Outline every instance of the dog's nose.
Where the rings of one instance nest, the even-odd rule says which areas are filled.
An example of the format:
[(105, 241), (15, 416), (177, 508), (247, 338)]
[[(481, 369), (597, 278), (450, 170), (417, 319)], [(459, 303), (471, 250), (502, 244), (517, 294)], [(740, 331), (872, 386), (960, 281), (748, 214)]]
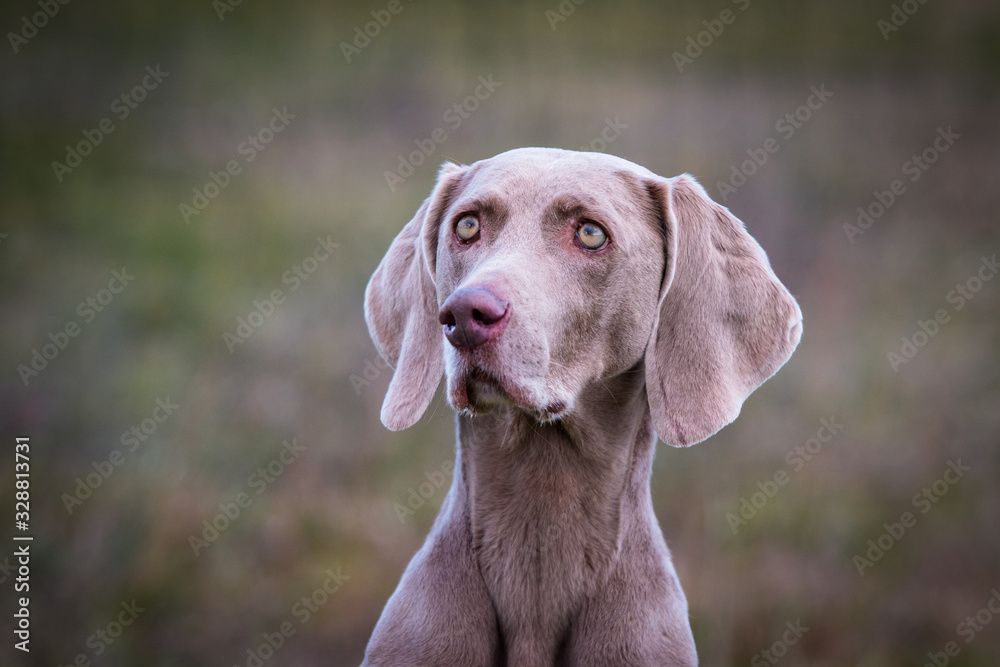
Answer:
[(503, 329), (507, 321), (509, 313), (509, 303), (485, 287), (469, 287), (456, 290), (447, 298), (439, 312), (439, 321), (445, 328), (445, 336), (454, 347), (461, 348), (474, 349), (497, 337)]

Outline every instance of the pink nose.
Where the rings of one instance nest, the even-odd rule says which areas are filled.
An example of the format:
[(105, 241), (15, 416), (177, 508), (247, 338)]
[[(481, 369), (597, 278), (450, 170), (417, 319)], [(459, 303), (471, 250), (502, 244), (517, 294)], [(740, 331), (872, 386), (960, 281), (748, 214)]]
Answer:
[(454, 347), (472, 350), (496, 338), (506, 325), (509, 313), (509, 302), (485, 287), (470, 287), (457, 290), (446, 299), (439, 313), (439, 321), (444, 327), (445, 336)]

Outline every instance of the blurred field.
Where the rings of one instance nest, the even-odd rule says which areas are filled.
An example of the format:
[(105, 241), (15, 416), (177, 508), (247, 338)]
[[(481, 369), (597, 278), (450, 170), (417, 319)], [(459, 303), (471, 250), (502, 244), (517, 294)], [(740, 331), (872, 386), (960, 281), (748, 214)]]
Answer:
[[(377, 419), (389, 372), (380, 368), (361, 315), (364, 285), (388, 244), (425, 197), (444, 158), (468, 163), (516, 146), (594, 147), (668, 175), (689, 171), (720, 201), (719, 184), (770, 136), (781, 147), (725, 201), (767, 251), (777, 274), (797, 297), (805, 316), (804, 340), (788, 365), (748, 400), (738, 421), (693, 450), (659, 449), (653, 477), (656, 510), (687, 593), (703, 665), (757, 664), (791, 621), (809, 628), (780, 661), (789, 665), (920, 666), (955, 641), (954, 666), (1000, 665), (1000, 616), (983, 610), (1000, 584), (1000, 281), (991, 276), (966, 298), (948, 297), (999, 252), (1000, 6), (990, 2), (927, 3), (885, 40), (876, 22), (891, 18), (892, 3), (716, 3), (586, 2), (551, 28), (558, 3), (409, 3), (348, 63), (341, 48), (386, 2), (239, 4), (219, 19), (211, 1), (162, 4), (68, 3), (14, 54), (8, 35), (0, 61), (0, 438), (0, 503), (5, 544), (12, 545), (14, 437), (28, 434), (32, 443), (31, 654), (12, 649), (13, 576), (0, 570), (3, 611), (0, 665), (69, 665), (81, 655), (95, 665), (242, 665), (287, 621), (293, 629), (264, 665), (357, 665), (380, 610), (434, 519), (443, 487), (401, 522), (395, 509), (453, 456), (453, 413), (439, 397), (421, 424), (393, 435)], [(51, 166), (107, 117), (115, 128), (60, 181)], [(899, 178), (907, 189), (862, 234), (850, 237), (843, 229)], [(673, 57), (726, 8), (736, 16), (680, 73)], [(392, 191), (384, 177), (440, 127), (448, 137)], [(73, 322), (80, 330), (26, 385), (17, 369)], [(906, 511), (916, 522), (859, 576), (855, 561)], [(111, 105), (158, 65), (169, 74), (122, 118)], [(806, 102), (814, 85), (833, 93), (789, 138), (775, 124)], [(903, 167), (950, 127), (959, 137), (912, 182)], [(454, 128), (444, 116), (490, 75), (501, 84)], [(731, 518), (780, 470), (788, 479), (734, 534)], [(267, 127), (276, 109), (295, 117), (248, 161), (241, 144)], [(19, 0), (0, 9), (0, 28), (15, 33), (39, 5)], [(794, 454), (830, 419), (844, 426), (808, 460)], [(187, 224), (181, 211), (213, 178), (227, 182)], [(99, 637), (132, 601), (141, 611), (110, 643)], [(887, 355), (901, 352), (904, 337), (926, 343), (894, 371)], [(100, 485), (68, 508), (66, 498), (95, 473)], [(135, 277), (118, 293), (101, 294), (122, 268)], [(282, 295), (254, 328), (251, 313), (276, 290)], [(948, 317), (932, 336), (914, 336), (941, 309)], [(969, 468), (954, 484), (940, 483), (951, 461)], [(627, 126), (608, 144), (595, 143), (609, 122)], [(240, 317), (251, 325), (249, 338), (232, 346)], [(303, 450), (282, 461), (283, 440)], [(980, 631), (959, 625), (979, 612)], [(321, 261), (321, 239), (338, 247)], [(914, 501), (926, 486), (937, 502)], [(121, 463), (101, 476), (116, 449)], [(212, 538), (204, 522), (227, 526)], [(218, 178), (232, 160), (240, 172)]]

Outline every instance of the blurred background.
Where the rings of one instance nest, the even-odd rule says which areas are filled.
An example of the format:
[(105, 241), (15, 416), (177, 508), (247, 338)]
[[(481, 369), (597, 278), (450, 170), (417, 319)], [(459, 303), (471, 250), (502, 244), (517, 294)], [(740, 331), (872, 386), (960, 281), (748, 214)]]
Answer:
[[(428, 194), (441, 161), (472, 162), (514, 147), (538, 145), (610, 152), (669, 176), (689, 171), (745, 222), (804, 311), (804, 338), (788, 365), (748, 400), (737, 422), (691, 450), (660, 447), (654, 467), (654, 504), (689, 600), (693, 629), (704, 665), (1000, 665), (1000, 584), (1000, 315), (997, 273), (1000, 119), (1000, 6), (989, 0), (810, 3), (717, 0), (713, 2), (293, 2), (276, 4), (217, 0), (147, 3), (14, 0), (0, 8), (0, 309), (0, 454), (2, 665), (356, 665), (384, 603), (427, 532), (446, 493), (440, 473), (453, 456), (453, 413), (439, 396), (419, 425), (398, 434), (382, 428), (378, 412), (389, 377), (367, 335), (362, 312), (363, 287), (391, 240)], [(14, 650), (14, 442), (19, 435), (31, 441), (31, 653)]]

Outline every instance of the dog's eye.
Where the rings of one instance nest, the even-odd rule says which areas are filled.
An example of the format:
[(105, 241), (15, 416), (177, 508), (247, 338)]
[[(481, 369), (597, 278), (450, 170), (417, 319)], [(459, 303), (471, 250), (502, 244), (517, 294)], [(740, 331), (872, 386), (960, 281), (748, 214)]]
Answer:
[(601, 227), (595, 223), (589, 222), (585, 222), (578, 227), (575, 238), (579, 246), (587, 250), (598, 250), (606, 246), (608, 239), (607, 233)]
[(458, 220), (455, 227), (455, 233), (461, 242), (466, 243), (470, 243), (478, 238), (480, 230), (480, 222), (475, 216), (469, 215), (465, 215)]

